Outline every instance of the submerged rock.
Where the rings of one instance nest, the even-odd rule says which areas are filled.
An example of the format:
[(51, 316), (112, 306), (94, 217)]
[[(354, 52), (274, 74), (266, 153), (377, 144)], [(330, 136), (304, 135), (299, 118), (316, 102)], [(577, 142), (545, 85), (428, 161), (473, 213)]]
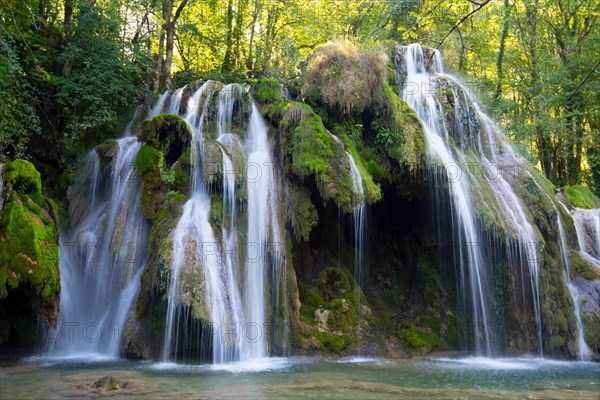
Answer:
[(90, 385), (88, 384), (81, 384), (77, 385), (77, 389), (81, 391), (86, 391), (98, 393), (109, 391), (131, 390), (135, 390), (136, 386), (132, 382), (126, 381), (122, 381), (118, 380), (111, 375), (107, 375), (97, 380)]

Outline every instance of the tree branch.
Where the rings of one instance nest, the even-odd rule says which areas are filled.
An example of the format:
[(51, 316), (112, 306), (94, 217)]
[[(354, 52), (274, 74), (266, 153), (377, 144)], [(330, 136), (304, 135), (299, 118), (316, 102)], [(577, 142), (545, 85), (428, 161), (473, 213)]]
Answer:
[(183, 0), (180, 4), (176, 11), (175, 15), (171, 23), (174, 24), (176, 23), (183, 9), (186, 5), (188, 1), (189, 0)]
[(600, 59), (586, 76), (577, 86), (568, 97), (567, 100), (570, 100), (578, 91), (589, 78), (595, 71), (600, 65)]
[[(439, 49), (444, 42), (453, 31), (457, 30), (460, 25), (468, 19), (474, 14), (480, 10), (492, 0), (486, 0), (481, 3), (476, 3), (472, 1), (470, 2), (478, 5), (478, 7), (473, 10), (469, 13), (461, 18), (446, 34), (442, 39), (439, 44), (436, 48), (436, 50), (440, 50)], [(432, 56), (433, 58), (433, 52), (431, 57), (429, 61), (431, 61)]]

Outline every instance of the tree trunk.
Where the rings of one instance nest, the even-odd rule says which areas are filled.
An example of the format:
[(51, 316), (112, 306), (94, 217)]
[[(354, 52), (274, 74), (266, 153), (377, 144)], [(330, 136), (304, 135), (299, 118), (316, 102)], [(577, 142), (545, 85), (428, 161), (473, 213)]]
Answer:
[(504, 12), (502, 32), (501, 35), (499, 51), (496, 64), (497, 68), (497, 85), (495, 94), (493, 99), (498, 99), (502, 92), (503, 70), (503, 61), (505, 49), (505, 43), (508, 35), (510, 14), (510, 7), (509, 0), (504, 0)]
[(171, 71), (173, 55), (174, 41), (174, 24), (170, 23), (166, 30), (165, 51), (165, 60), (163, 66), (163, 82), (160, 90), (170, 90), (172, 85), (171, 78)]
[(69, 43), (71, 36), (71, 27), (73, 12), (73, 1), (71, 0), (65, 0), (64, 3), (64, 22), (65, 38), (65, 42)]
[(258, 17), (260, 10), (260, 0), (255, 0), (255, 3), (253, 16), (250, 35), (249, 44), (249, 49), (248, 56), (246, 64), (246, 68), (251, 71), (253, 67), (253, 44), (255, 32), (255, 27)]
[(232, 4), (233, 0), (229, 0), (227, 8), (227, 22), (226, 45), (226, 51), (222, 67), (222, 72), (226, 72), (231, 70), (232, 64), (232, 47), (233, 45), (232, 41), (233, 11), (233, 6)]

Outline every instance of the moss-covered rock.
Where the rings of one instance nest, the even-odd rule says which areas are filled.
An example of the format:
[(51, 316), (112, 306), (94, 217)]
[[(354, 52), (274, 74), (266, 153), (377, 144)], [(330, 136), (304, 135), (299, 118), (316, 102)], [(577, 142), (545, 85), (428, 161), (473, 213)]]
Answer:
[(254, 98), (260, 105), (274, 103), (279, 103), (284, 100), (282, 92), (282, 86), (279, 81), (269, 78), (264, 78), (252, 83), (251, 88), (251, 92)]
[(185, 121), (177, 115), (171, 114), (163, 114), (148, 120), (143, 121), (138, 132), (138, 140), (161, 151), (164, 155), (164, 160), (169, 167), (173, 165), (190, 146), (192, 138), (191, 130)]
[(318, 213), (310, 198), (310, 191), (306, 188), (295, 185), (293, 185), (291, 189), (291, 197), (290, 201), (291, 205), (291, 209), (288, 214), (290, 219), (292, 231), (294, 237), (296, 241), (308, 241), (310, 237), (310, 233), (312, 229), (318, 222)]
[(122, 352), (127, 358), (136, 359), (147, 359), (157, 357), (161, 350), (164, 328), (164, 322), (168, 291), (171, 283), (171, 270), (173, 243), (171, 233), (177, 225), (182, 213), (183, 206), (188, 197), (177, 192), (168, 192), (161, 208), (155, 218), (149, 238), (149, 250), (147, 262), (141, 279), (142, 283), (140, 292), (135, 307), (124, 330)]
[(574, 279), (577, 275), (581, 275), (585, 279), (589, 281), (594, 280), (600, 277), (595, 266), (592, 265), (590, 261), (583, 258), (580, 253), (576, 251), (573, 251), (569, 253), (571, 271), (570, 269), (571, 279)]
[(366, 299), (354, 280), (351, 274), (343, 268), (329, 267), (320, 272), (313, 282), (309, 285), (300, 285), (300, 298), (302, 305), (300, 310), (302, 331), (304, 346), (310, 351), (318, 351), (334, 353), (338, 354), (356, 347), (360, 345), (360, 338), (364, 329), (359, 323), (359, 318), (363, 320), (370, 313), (370, 309), (366, 306)]
[(335, 137), (326, 131), (319, 116), (315, 114), (305, 119), (294, 129), (290, 151), (292, 159), (292, 172), (303, 180), (311, 175), (315, 178), (319, 191), (324, 200), (331, 200), (348, 212), (360, 203), (362, 199), (357, 199), (353, 190), (349, 161), (342, 144), (336, 141)]
[(383, 147), (387, 155), (398, 163), (401, 168), (405, 168), (412, 173), (424, 165), (425, 157), (425, 135), (421, 122), (416, 114), (393, 90), (389, 84), (385, 83), (383, 93), (383, 101), (381, 106), (376, 112), (375, 127), (377, 128), (376, 139), (377, 145)]
[(600, 207), (600, 201), (590, 190), (588, 186), (577, 184), (579, 185), (567, 186), (563, 187), (563, 192), (568, 201), (571, 205), (575, 207), (587, 209), (598, 208)]
[(96, 152), (98, 156), (100, 163), (100, 167), (103, 168), (111, 163), (118, 151), (119, 147), (117, 141), (113, 139), (109, 139), (104, 142), (96, 147)]
[(151, 146), (145, 145), (140, 148), (136, 157), (135, 164), (136, 170), (142, 177), (142, 187), (140, 197), (140, 207), (143, 215), (147, 218), (151, 220), (155, 218), (163, 203), (166, 186), (162, 179), (161, 172), (163, 168), (163, 157), (162, 152)]
[(584, 315), (583, 320), (585, 336), (585, 341), (595, 353), (596, 355), (600, 355), (600, 315), (594, 314), (589, 313)]
[(29, 161), (16, 160), (5, 165), (4, 174), (5, 200), (0, 221), (0, 299), (6, 298), (12, 290), (20, 289), (24, 291), (35, 310), (47, 324), (54, 326), (57, 321), (60, 289), (60, 275), (58, 265), (58, 212), (53, 201), (42, 196), (40, 175)]
[(28, 194), (37, 194), (41, 195), (42, 191), (41, 180), (40, 174), (35, 168), (33, 164), (24, 160), (15, 160), (15, 161), (8, 163), (4, 166), (4, 182), (5, 198), (11, 194), (9, 193)]
[(423, 330), (419, 330), (413, 325), (408, 325), (402, 326), (397, 335), (406, 347), (410, 350), (421, 355), (429, 353), (436, 345), (441, 344), (441, 340), (436, 336)]

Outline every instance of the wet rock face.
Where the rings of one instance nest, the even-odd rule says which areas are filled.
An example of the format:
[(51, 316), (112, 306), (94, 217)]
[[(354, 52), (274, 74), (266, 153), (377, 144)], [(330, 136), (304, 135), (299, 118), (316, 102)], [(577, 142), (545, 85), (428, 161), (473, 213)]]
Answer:
[[(405, 53), (407, 50), (407, 46), (397, 44), (392, 51), (391, 59), (396, 73), (396, 79), (395, 83), (401, 88), (404, 87), (407, 71), (406, 66), (404, 61)], [(433, 58), (435, 49), (422, 46), (424, 57), (419, 66), (422, 71), (433, 72)]]

